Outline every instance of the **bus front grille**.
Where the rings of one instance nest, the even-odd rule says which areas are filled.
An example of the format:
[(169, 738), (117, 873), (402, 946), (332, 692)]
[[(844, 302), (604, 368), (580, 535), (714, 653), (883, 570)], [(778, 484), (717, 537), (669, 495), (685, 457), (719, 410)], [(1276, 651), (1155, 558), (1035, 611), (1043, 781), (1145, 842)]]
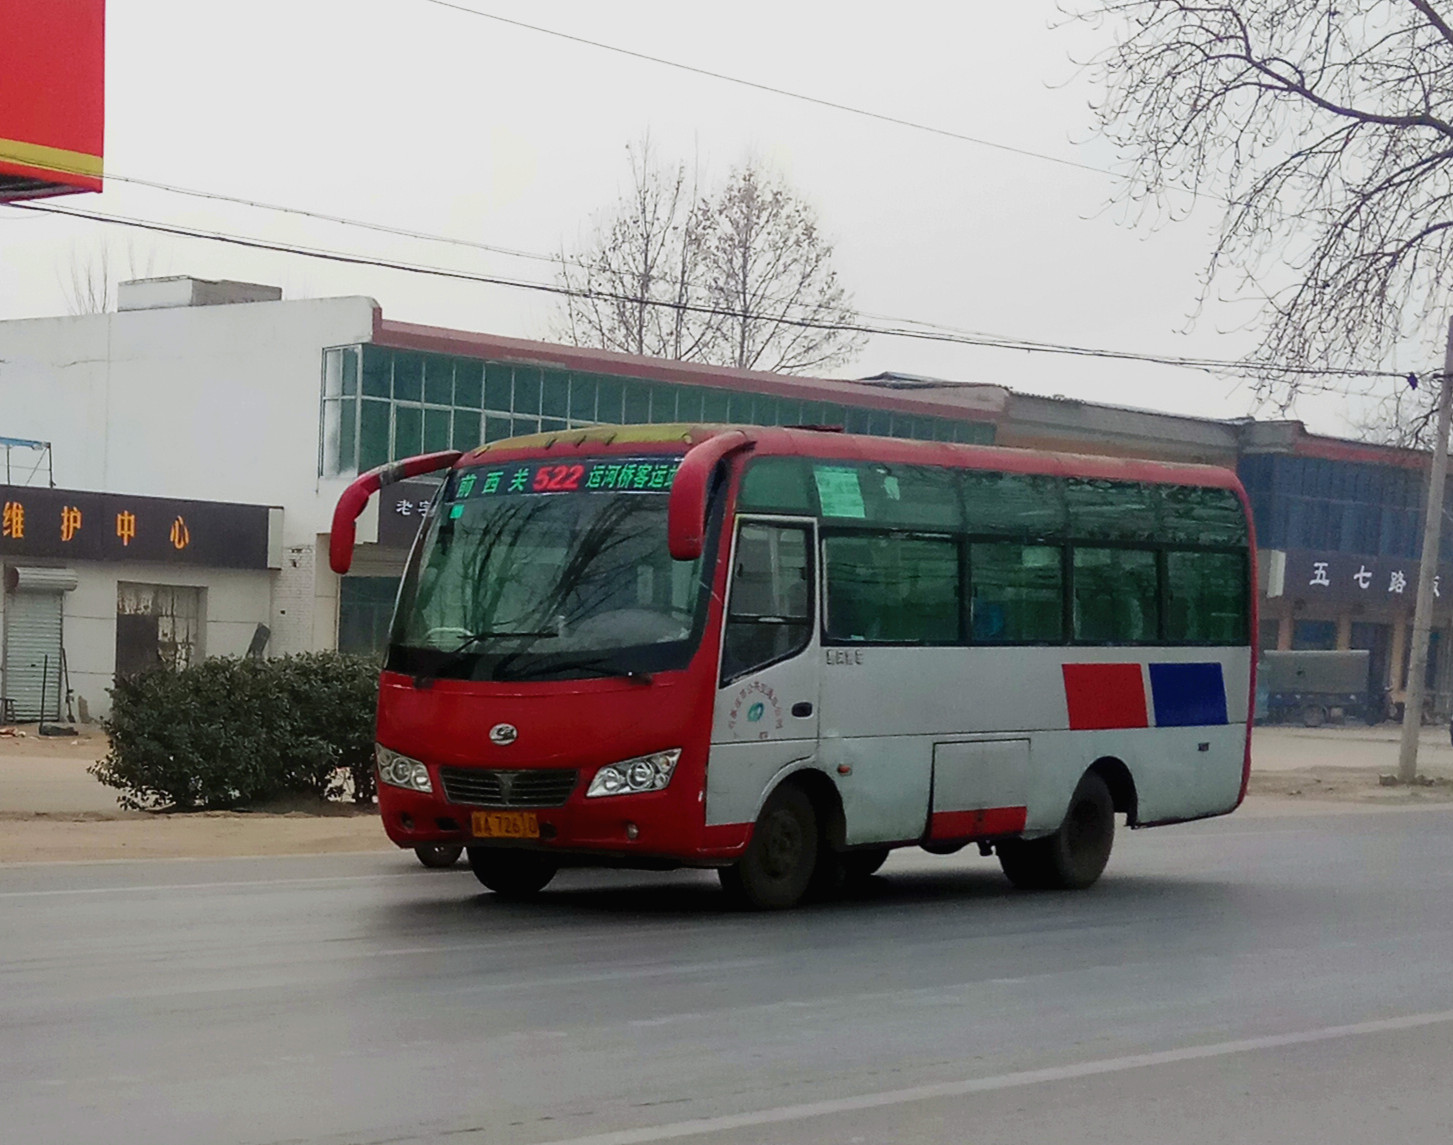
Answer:
[(511, 770), (449, 767), (440, 767), (440, 775), (447, 800), (452, 804), (516, 808), (544, 808), (561, 806), (566, 802), (577, 783), (578, 771), (571, 769), (545, 769)]

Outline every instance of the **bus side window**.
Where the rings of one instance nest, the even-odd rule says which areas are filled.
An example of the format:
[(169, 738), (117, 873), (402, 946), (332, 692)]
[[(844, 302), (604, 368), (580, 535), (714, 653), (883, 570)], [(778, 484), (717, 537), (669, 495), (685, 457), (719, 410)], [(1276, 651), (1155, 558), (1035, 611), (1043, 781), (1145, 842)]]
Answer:
[(797, 654), (808, 645), (811, 633), (812, 603), (810, 549), (807, 530), (801, 527), (742, 524), (738, 535), (723, 642), (722, 685)]

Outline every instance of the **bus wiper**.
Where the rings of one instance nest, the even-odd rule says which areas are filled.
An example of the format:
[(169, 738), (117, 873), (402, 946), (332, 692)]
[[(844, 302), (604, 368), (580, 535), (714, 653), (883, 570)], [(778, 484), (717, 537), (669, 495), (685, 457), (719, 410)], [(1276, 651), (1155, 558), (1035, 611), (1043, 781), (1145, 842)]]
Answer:
[(604, 657), (571, 659), (537, 667), (524, 672), (502, 677), (496, 667), (495, 679), (524, 679), (555, 674), (568, 671), (595, 670), (606, 676), (622, 678), (645, 685), (653, 683), (654, 677), (651, 673), (625, 668)]
[[(419, 674), (418, 679), (429, 679), (436, 678), (445, 670), (459, 662), (465, 652), (475, 645), (483, 641), (496, 638), (503, 639), (516, 638), (529, 639), (556, 638), (560, 634), (555, 630), (524, 631), (482, 630), (470, 634), (453, 648), (442, 652), (440, 659), (434, 666), (432, 672)], [(517, 656), (519, 652), (514, 652), (509, 656)]]

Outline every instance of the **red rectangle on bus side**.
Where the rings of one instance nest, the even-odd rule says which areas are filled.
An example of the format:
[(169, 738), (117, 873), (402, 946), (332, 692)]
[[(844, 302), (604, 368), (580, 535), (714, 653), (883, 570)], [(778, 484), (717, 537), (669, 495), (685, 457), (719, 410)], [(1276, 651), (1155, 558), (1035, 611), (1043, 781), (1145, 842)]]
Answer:
[(1142, 669), (1138, 663), (1068, 664), (1062, 666), (1070, 726), (1071, 730), (1088, 730), (1148, 727), (1147, 707)]
[(934, 812), (930, 816), (929, 837), (936, 840), (960, 839), (1019, 833), (1024, 829), (1027, 819), (1027, 807), (1019, 806), (956, 811)]

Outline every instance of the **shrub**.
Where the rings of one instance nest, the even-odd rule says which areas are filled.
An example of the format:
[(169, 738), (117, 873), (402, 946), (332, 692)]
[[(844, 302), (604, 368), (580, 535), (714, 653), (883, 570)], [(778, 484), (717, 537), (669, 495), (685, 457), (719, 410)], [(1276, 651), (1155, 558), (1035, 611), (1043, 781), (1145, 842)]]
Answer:
[(178, 672), (157, 671), (118, 681), (111, 691), (112, 714), (102, 723), (112, 742), (107, 756), (90, 769), (101, 782), (120, 790), (119, 804), (130, 809), (240, 809), (289, 795), (308, 794), (336, 799), (350, 788), (355, 801), (368, 804), (375, 795), (372, 758), (378, 669), (373, 660), (336, 653), (311, 653), (263, 661), (219, 657)]

